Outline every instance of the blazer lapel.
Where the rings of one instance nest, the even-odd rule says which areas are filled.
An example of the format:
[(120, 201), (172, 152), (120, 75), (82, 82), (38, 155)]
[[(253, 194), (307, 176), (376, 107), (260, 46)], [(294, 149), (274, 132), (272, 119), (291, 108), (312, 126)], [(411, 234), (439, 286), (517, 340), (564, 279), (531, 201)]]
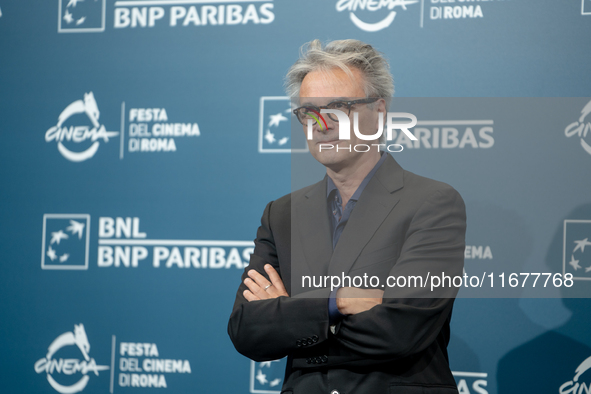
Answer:
[[(393, 193), (403, 187), (403, 170), (390, 155), (384, 162), (367, 185), (355, 206), (333, 253), (329, 264), (328, 275), (335, 275), (339, 276), (343, 273), (347, 274), (362, 250), (394, 207), (399, 202), (399, 197), (394, 196)], [(323, 216), (327, 216), (325, 207)]]
[[(292, 236), (298, 236), (301, 247), (310, 271), (314, 275), (326, 275), (328, 264), (332, 255), (332, 237), (327, 210), (326, 185), (326, 179), (314, 185), (292, 208)], [(292, 261), (292, 267), (297, 264), (302, 262)]]

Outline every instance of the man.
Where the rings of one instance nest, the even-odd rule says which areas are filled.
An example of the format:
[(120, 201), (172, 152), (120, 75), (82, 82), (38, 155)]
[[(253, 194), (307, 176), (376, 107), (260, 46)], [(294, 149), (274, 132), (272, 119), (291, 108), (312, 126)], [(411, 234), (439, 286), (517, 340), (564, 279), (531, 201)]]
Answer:
[[(327, 174), (322, 181), (270, 202), (264, 211), (249, 266), (244, 272), (228, 327), (228, 332), (237, 350), (255, 361), (265, 361), (288, 357), (283, 393), (457, 393), (455, 382), (450, 371), (446, 349), (449, 339), (449, 325), (456, 289), (449, 285), (430, 290), (417, 284), (419, 274), (424, 281), (430, 275), (462, 276), (465, 241), (465, 207), (460, 195), (449, 185), (418, 176), (402, 169), (388, 152), (379, 152), (376, 147), (366, 152), (348, 148), (358, 144), (379, 144), (378, 136), (393, 92), (393, 83), (385, 59), (371, 46), (355, 40), (334, 41), (324, 47), (315, 39), (287, 74), (287, 91), (300, 102), (295, 112), (306, 134), (310, 123), (312, 134), (307, 144), (314, 158), (326, 167)], [(339, 140), (339, 119), (335, 108), (351, 118), (351, 136), (350, 140)], [(344, 278), (340, 288), (333, 289), (330, 281), (319, 286), (304, 279), (334, 277)], [(379, 283), (357, 285), (345, 282), (345, 277), (378, 277)], [(388, 277), (409, 279), (408, 286), (400, 281), (388, 282)], [(355, 122), (362, 138), (354, 132)]]

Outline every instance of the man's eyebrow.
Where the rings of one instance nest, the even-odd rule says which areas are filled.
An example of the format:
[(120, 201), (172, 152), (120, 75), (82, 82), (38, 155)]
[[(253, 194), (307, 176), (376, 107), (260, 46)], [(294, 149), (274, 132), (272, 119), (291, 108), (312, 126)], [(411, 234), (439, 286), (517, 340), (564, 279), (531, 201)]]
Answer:
[(328, 103), (332, 103), (342, 101), (349, 101), (349, 98), (347, 97), (337, 97), (339, 98), (334, 98)]

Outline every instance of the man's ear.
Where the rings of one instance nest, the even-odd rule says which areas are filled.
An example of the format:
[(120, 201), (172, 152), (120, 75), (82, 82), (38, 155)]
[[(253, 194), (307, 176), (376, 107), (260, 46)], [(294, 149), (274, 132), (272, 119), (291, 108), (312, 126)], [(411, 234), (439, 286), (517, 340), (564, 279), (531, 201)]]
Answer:
[(375, 102), (375, 108), (378, 115), (376, 118), (376, 122), (375, 126), (376, 130), (378, 129), (379, 125), (379, 118), (382, 117), (384, 122), (383, 123), (384, 126), (386, 123), (387, 110), (386, 105), (386, 101), (382, 98), (379, 99), (379, 100)]

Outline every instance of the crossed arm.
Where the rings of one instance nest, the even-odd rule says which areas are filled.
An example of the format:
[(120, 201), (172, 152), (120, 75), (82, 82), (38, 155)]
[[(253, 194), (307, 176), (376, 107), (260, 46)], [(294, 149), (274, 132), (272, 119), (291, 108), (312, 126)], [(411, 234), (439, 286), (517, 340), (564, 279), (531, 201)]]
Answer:
[[(420, 289), (387, 289), (385, 296), (380, 290), (341, 288), (337, 293), (337, 305), (340, 312), (346, 316), (336, 326), (332, 336), (329, 327), (327, 290), (319, 290), (317, 296), (289, 296), (280, 275), (276, 243), (283, 242), (285, 237), (275, 239), (269, 220), (271, 208), (268, 204), (257, 236), (255, 252), (251, 257), (250, 268), (244, 274), (228, 326), (228, 332), (237, 350), (244, 355), (256, 361), (271, 360), (313, 349), (325, 342), (337, 355), (329, 358), (329, 365), (375, 360), (396, 359), (420, 352), (434, 342), (451, 313), (455, 292), (434, 293), (432, 298), (420, 298)], [(445, 272), (452, 275), (461, 274), (463, 263), (465, 224), (465, 208), (461, 197), (452, 188), (435, 192), (413, 215), (400, 254), (389, 275), (416, 275), (418, 271)], [(316, 337), (316, 345), (303, 349), (296, 346), (301, 339)]]
[[(244, 279), (244, 283), (248, 288), (248, 290), (244, 290), (243, 294), (247, 301), (251, 302), (256, 301), (276, 298), (282, 296), (289, 297), (282, 280), (278, 273), (269, 263), (264, 266), (265, 271), (269, 277), (270, 281), (255, 270), (248, 271), (248, 278)], [(353, 287), (342, 287), (337, 292), (337, 306), (340, 312), (345, 315), (352, 315), (366, 311), (382, 303), (383, 291), (378, 289), (361, 289)]]

